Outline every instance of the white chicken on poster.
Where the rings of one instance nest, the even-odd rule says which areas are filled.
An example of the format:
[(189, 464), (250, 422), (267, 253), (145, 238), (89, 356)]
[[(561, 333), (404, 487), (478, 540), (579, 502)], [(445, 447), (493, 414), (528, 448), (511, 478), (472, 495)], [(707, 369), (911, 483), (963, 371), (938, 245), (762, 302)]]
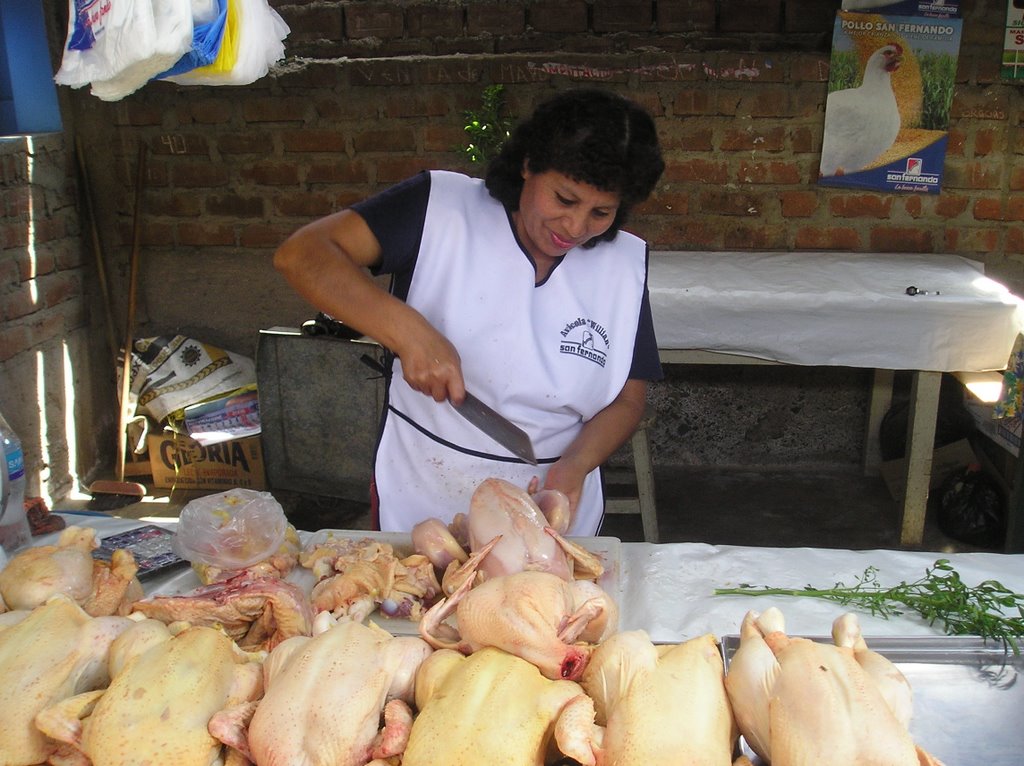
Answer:
[(868, 58), (860, 86), (833, 91), (827, 96), (825, 118), (825, 134), (819, 173), (824, 176), (842, 175), (864, 169), (891, 147), (898, 135), (901, 125), (901, 116), (892, 86), (892, 75), (903, 62), (903, 47), (896, 43), (892, 43), (880, 47)]
[(940, 186), (960, 38), (962, 20), (845, 12), (838, 11), (830, 67), (829, 90), (825, 105), (824, 131), (819, 169), (819, 185), (866, 188), (889, 191), (938, 193)]

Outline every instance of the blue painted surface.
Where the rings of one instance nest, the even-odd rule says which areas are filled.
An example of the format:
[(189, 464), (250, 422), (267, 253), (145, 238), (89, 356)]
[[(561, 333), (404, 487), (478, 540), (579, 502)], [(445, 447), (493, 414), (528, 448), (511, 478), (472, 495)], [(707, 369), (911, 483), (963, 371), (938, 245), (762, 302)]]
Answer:
[(0, 5), (0, 135), (59, 132), (62, 128), (40, 0), (1, 0)]

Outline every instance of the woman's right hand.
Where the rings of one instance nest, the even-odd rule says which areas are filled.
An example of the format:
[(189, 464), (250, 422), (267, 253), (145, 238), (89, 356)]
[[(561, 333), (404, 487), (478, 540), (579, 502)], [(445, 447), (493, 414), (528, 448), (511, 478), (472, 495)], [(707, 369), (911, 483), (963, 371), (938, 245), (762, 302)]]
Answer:
[(387, 347), (400, 358), (404, 379), (414, 389), (440, 402), (448, 400), (460, 405), (465, 396), (460, 357), (453, 345), (417, 311), (388, 293), (369, 276), (366, 269), (378, 263), (381, 257), (381, 246), (364, 219), (355, 211), (343, 210), (307, 224), (288, 238), (275, 253), (274, 264), (299, 294), (317, 308)]
[(412, 338), (400, 348), (393, 349), (400, 358), (403, 376), (407, 384), (415, 390), (431, 397), (439, 403), (449, 399), (454, 404), (461, 404), (465, 396), (465, 389), (460, 357), (454, 346), (434, 328), (429, 327), (419, 333), (420, 338)]

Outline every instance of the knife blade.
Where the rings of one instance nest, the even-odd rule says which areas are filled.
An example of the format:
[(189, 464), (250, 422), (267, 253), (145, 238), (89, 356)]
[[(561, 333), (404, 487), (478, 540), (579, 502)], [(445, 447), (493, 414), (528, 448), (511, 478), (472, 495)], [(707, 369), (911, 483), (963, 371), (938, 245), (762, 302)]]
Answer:
[(469, 422), (527, 463), (534, 465), (538, 464), (529, 435), (520, 428), (467, 391), (462, 405), (453, 405), (454, 409)]
[[(530, 438), (527, 433), (467, 391), (463, 403), (458, 406), (452, 405), (455, 410), (470, 423), (530, 465), (538, 465)], [(367, 366), (385, 375), (385, 368), (375, 359), (367, 354), (363, 354), (360, 359)]]

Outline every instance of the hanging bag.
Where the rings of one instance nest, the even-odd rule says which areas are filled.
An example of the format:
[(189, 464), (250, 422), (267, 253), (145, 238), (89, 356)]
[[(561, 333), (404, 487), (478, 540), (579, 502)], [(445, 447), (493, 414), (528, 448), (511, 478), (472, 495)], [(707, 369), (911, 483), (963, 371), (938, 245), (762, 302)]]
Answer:
[[(191, 47), (171, 68), (156, 76), (162, 78), (185, 73), (211, 64), (218, 58), (226, 34), (228, 19), (228, 0), (192, 0), (193, 37)], [(237, 56), (237, 39), (233, 43)], [(234, 24), (237, 28), (237, 18)]]

